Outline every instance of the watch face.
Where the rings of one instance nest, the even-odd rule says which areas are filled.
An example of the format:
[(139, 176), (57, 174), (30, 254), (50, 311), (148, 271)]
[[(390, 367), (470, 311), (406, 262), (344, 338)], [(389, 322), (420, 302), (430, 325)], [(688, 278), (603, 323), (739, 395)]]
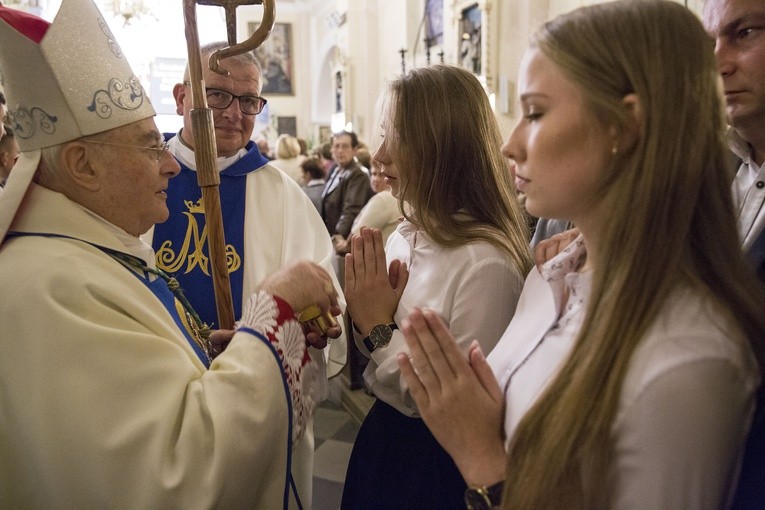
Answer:
[(383, 347), (387, 345), (390, 341), (393, 334), (393, 330), (387, 325), (376, 325), (370, 333), (369, 338), (372, 343), (375, 347)]

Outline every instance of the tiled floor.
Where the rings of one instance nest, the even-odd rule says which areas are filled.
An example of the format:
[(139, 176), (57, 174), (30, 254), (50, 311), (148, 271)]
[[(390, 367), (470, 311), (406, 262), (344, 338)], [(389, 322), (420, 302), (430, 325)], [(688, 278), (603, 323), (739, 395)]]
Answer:
[(373, 400), (361, 390), (340, 389), (341, 380), (336, 380), (335, 391), (330, 392), (336, 397), (325, 401), (317, 408), (314, 420), (315, 448), (313, 491), (313, 510), (335, 510), (339, 509), (349, 457), (360, 425), (360, 421), (368, 410)]

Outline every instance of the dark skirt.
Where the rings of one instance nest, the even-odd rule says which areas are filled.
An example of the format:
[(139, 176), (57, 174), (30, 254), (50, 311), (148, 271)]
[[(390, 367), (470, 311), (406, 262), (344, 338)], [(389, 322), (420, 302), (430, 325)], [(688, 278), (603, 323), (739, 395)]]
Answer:
[(401, 509), (465, 509), (464, 496), (466, 485), (450, 456), (438, 443), (421, 419), (407, 417), (378, 398), (360, 428), (350, 458), (344, 486), (341, 509), (346, 510)]

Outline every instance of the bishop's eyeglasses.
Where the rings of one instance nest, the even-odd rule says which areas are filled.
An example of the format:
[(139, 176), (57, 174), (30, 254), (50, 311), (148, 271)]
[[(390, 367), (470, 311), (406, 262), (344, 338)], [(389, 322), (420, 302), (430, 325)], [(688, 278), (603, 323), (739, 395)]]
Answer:
[(132, 145), (115, 143), (103, 141), (80, 139), (81, 142), (103, 145), (138, 149), (151, 151), (155, 153), (155, 162), (159, 164), (164, 155), (169, 149), (169, 145), (167, 141), (162, 141), (158, 147), (149, 147)]

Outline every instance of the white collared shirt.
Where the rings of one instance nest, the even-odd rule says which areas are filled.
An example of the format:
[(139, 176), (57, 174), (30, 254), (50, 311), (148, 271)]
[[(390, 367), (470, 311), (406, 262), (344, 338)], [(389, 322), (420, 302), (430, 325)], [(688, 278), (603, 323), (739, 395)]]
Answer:
[[(609, 486), (611, 508), (694, 509), (725, 508), (737, 476), (742, 448), (754, 408), (755, 392), (759, 382), (757, 365), (738, 325), (716, 306), (711, 297), (686, 285), (678, 285), (671, 293), (633, 354), (622, 385), (617, 412), (612, 425), (612, 465), (599, 482)], [(585, 249), (581, 236), (539, 270), (534, 268), (528, 276), (514, 317), (500, 341), (487, 359), (505, 393), (505, 430), (508, 448), (521, 420), (541, 396), (568, 358), (585, 317), (591, 289), (593, 273), (576, 273), (583, 260)], [(565, 306), (561, 306), (568, 288), (569, 297)]]
[[(446, 248), (435, 243), (405, 219), (389, 237), (386, 246), (387, 263), (397, 258), (408, 265), (410, 276), (393, 319), (399, 327), (415, 308), (429, 308), (439, 314), (445, 321), (460, 348), (465, 355), (473, 338), (478, 340), (484, 353), (490, 352), (502, 334), (514, 313), (523, 280), (520, 269), (499, 249), (485, 241), (479, 241), (453, 248)], [(407, 416), (418, 416), (417, 409), (400, 372), (396, 358), (397, 353), (409, 351), (401, 330), (396, 330), (388, 346), (375, 349), (364, 373), (364, 379), (375, 395)], [(357, 334), (357, 344), (362, 353), (370, 356)]]
[(765, 228), (765, 165), (758, 165), (752, 158), (750, 145), (738, 135), (734, 129), (729, 128), (727, 135), (730, 149), (743, 161), (738, 169), (732, 187), (734, 205), (738, 221), (738, 228), (744, 251), (748, 250), (754, 241)]
[(326, 197), (330, 193), (339, 186), (342, 181), (350, 172), (350, 168), (340, 167), (339, 164), (329, 177), (325, 185), (325, 187), (322, 193), (322, 198)]

